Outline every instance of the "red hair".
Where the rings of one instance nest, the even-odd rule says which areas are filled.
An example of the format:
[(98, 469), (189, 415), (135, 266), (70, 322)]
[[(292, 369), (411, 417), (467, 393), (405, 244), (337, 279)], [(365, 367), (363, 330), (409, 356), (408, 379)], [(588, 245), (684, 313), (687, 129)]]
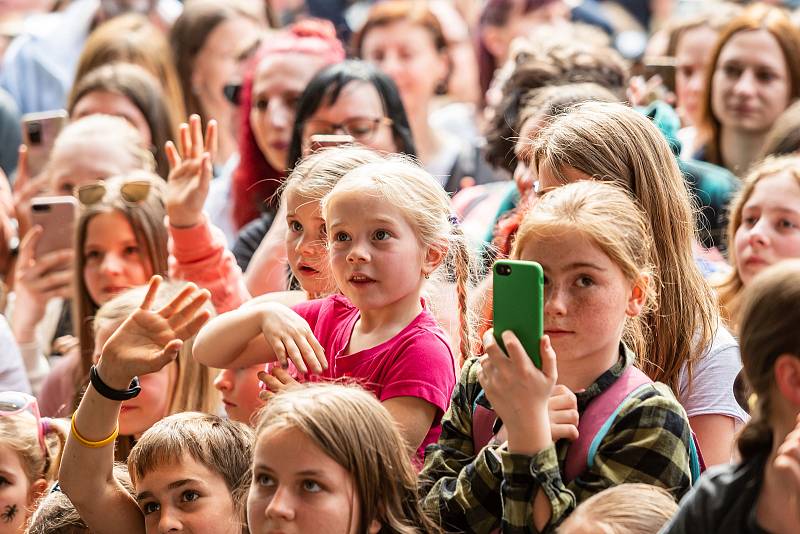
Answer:
[(270, 201), (286, 176), (286, 169), (275, 169), (267, 160), (258, 146), (250, 124), (250, 114), (253, 96), (252, 92), (255, 73), (262, 60), (272, 54), (291, 53), (310, 54), (322, 58), (327, 64), (342, 61), (345, 56), (343, 47), (336, 37), (335, 27), (329, 22), (313, 19), (306, 19), (291, 26), (286, 30), (274, 35), (263, 45), (248, 66), (243, 82), (239, 107), (240, 113), (239, 144), (240, 162), (233, 175), (232, 192), (234, 222), (238, 228), (259, 217), (262, 206)]

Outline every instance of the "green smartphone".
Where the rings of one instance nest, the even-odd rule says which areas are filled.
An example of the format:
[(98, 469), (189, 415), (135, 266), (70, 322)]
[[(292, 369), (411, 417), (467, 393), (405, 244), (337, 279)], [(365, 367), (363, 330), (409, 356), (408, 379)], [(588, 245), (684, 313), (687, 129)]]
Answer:
[(542, 266), (536, 262), (516, 260), (497, 260), (493, 268), (493, 319), (495, 339), (506, 354), (506, 348), (501, 336), (502, 332), (511, 330), (517, 337), (536, 367), (541, 369), (540, 342), (543, 332), (543, 288), (544, 278)]

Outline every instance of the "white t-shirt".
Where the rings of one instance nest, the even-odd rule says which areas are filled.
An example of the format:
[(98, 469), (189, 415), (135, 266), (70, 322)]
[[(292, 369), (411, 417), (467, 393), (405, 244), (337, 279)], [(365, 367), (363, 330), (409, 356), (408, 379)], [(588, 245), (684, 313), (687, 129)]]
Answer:
[(738, 425), (747, 421), (749, 417), (736, 401), (733, 390), (733, 384), (742, 367), (738, 343), (731, 333), (724, 326), (719, 325), (712, 340), (711, 345), (693, 367), (692, 379), (692, 388), (689, 387), (686, 365), (680, 371), (678, 400), (683, 406), (689, 418), (702, 415), (722, 415), (734, 418)]
[(4, 316), (0, 315), (0, 391), (15, 391), (31, 393), (31, 391), (23, 360), (13, 335)]

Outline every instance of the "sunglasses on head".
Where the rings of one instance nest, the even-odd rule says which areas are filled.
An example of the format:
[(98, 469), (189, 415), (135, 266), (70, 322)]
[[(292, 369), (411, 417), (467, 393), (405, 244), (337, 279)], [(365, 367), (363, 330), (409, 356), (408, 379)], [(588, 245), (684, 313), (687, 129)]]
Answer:
[[(105, 196), (108, 190), (105, 181), (101, 180), (96, 182), (74, 188), (74, 195), (82, 205), (87, 206), (93, 205), (101, 201)], [(143, 180), (124, 182), (119, 188), (120, 197), (126, 202), (134, 204), (138, 203), (144, 200), (148, 197), (151, 187), (151, 183)]]
[(37, 401), (33, 396), (20, 392), (8, 391), (0, 392), (0, 417), (17, 415), (27, 410), (33, 414), (36, 420), (39, 443), (45, 457), (48, 457), (48, 452), (44, 438), (49, 420), (41, 418)]

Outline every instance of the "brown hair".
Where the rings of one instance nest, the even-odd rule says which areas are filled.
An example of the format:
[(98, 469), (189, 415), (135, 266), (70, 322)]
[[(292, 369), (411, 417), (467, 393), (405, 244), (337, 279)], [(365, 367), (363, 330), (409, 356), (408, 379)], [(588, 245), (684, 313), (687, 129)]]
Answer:
[(395, 154), (384, 157), (384, 161), (362, 165), (350, 172), (340, 180), (322, 202), (323, 219), (328, 220), (327, 211), (332, 198), (341, 191), (357, 191), (379, 196), (401, 210), (414, 230), (420, 245), (434, 249), (441, 248), (444, 252), (443, 265), (454, 273), (459, 312), (460, 364), (471, 356), (472, 348), (477, 346), (471, 315), (472, 311), (467, 303), (468, 293), (473, 277), (473, 260), (467, 239), (451, 212), (450, 199), (438, 181), (413, 160), (405, 156)]
[[(157, 79), (161, 85), (172, 128), (176, 128), (186, 115), (182, 90), (172, 58), (170, 46), (162, 31), (141, 14), (131, 13), (113, 18), (102, 24), (89, 35), (79, 58), (73, 87), (77, 88), (84, 76), (93, 70), (103, 65), (119, 62), (135, 64), (145, 69)], [(76, 101), (74, 88), (69, 101)]]
[(729, 262), (732, 268), (730, 273), (717, 287), (720, 308), (723, 318), (727, 321), (734, 331), (738, 330), (740, 323), (739, 318), (741, 302), (741, 295), (744, 284), (738, 270), (736, 252), (734, 242), (736, 233), (742, 222), (742, 213), (745, 205), (752, 194), (758, 182), (764, 178), (787, 172), (791, 174), (800, 184), (800, 155), (790, 155), (778, 157), (770, 157), (756, 165), (743, 181), (741, 188), (732, 201), (730, 207), (727, 239)]
[(603, 490), (581, 503), (557, 531), (558, 534), (570, 534), (576, 528), (583, 527), (580, 531), (585, 533), (587, 526), (600, 534), (651, 534), (659, 531), (677, 511), (678, 506), (673, 497), (664, 489), (653, 485), (640, 483), (625, 483)]
[[(164, 187), (164, 181), (154, 174), (144, 171), (135, 171), (130, 173), (105, 180), (107, 191), (105, 197), (95, 204), (84, 208), (76, 222), (75, 245), (75, 279), (73, 305), (73, 322), (80, 345), (81, 361), (76, 378), (76, 407), (79, 400), (81, 390), (86, 383), (94, 351), (94, 331), (91, 322), (101, 303), (94, 302), (90, 296), (83, 275), (85, 267), (84, 247), (90, 222), (97, 214), (116, 212), (122, 213), (130, 224), (140, 248), (141, 259), (150, 265), (152, 274), (159, 274), (167, 278), (168, 270), (168, 251), (167, 247), (168, 235), (164, 220), (166, 214), (161, 195)], [(133, 181), (148, 181), (152, 185), (147, 198), (137, 204), (131, 204), (122, 199), (118, 189), (124, 182)]]
[(740, 346), (744, 372), (749, 386), (755, 394), (757, 399), (751, 411), (751, 418), (739, 436), (738, 448), (744, 463), (760, 454), (770, 452), (773, 440), (773, 432), (770, 424), (771, 410), (771, 396), (774, 384), (774, 362), (780, 355), (787, 354), (800, 358), (800, 338), (797, 334), (797, 326), (800, 322), (800, 260), (787, 260), (771, 267), (760, 273), (746, 289), (742, 301), (742, 316), (740, 336)]
[(125, 63), (105, 65), (91, 71), (84, 76), (74, 85), (68, 101), (67, 108), (71, 115), (80, 100), (91, 93), (106, 92), (120, 95), (128, 99), (144, 116), (151, 134), (151, 142), (150, 151), (154, 154), (157, 172), (165, 181), (169, 173), (169, 166), (164, 148), (166, 142), (177, 138), (177, 131), (174, 118), (164, 98), (159, 81), (144, 69), (136, 65)]
[(423, 512), (417, 489), (417, 474), (410, 461), (407, 447), (393, 418), (375, 397), (357, 386), (318, 383), (284, 391), (272, 398), (261, 411), (256, 428), (256, 438), (266, 432), (274, 433), (286, 429), (297, 429), (308, 437), (327, 455), (348, 471), (353, 478), (359, 506), (358, 531), (364, 531), (374, 519), (382, 524), (381, 532), (388, 534), (437, 533), (441, 531)]
[[(612, 184), (589, 181), (583, 181), (565, 185), (546, 194), (525, 214), (518, 231), (511, 257), (517, 260), (528, 241), (561, 235), (572, 230), (584, 235), (597, 245), (622, 272), (626, 280), (636, 284), (643, 273), (655, 278), (652, 254), (652, 234), (645, 215), (624, 190)], [(640, 315), (626, 320), (623, 339), (639, 358), (647, 359), (648, 354), (647, 325), (640, 319), (653, 309), (656, 298), (653, 289), (657, 284), (652, 280), (649, 287), (642, 288), (647, 296), (646, 305)]]
[(762, 160), (770, 156), (779, 156), (792, 154), (800, 151), (800, 102), (795, 102), (786, 109), (777, 119), (767, 134), (758, 161)]
[(790, 91), (790, 102), (800, 97), (800, 64), (797, 60), (800, 55), (800, 31), (794, 25), (785, 10), (762, 3), (756, 3), (746, 8), (722, 30), (710, 59), (705, 78), (704, 92), (701, 103), (701, 122), (698, 126), (706, 143), (705, 158), (707, 162), (722, 165), (722, 157), (720, 144), (721, 124), (712, 110), (713, 79), (721, 51), (732, 37), (740, 32), (766, 30), (774, 37), (782, 51), (789, 75)]
[(174, 23), (170, 31), (169, 40), (183, 95), (186, 114), (199, 114), (204, 124), (213, 117), (208, 117), (192, 88), (192, 74), (195, 68), (195, 59), (204, 46), (208, 37), (217, 26), (229, 20), (243, 17), (260, 23), (264, 22), (265, 12), (259, 10), (255, 7), (257, 3), (245, 0), (194, 0), (185, 4), (182, 13)]
[(668, 36), (666, 55), (670, 57), (675, 56), (681, 39), (689, 32), (695, 29), (707, 27), (719, 33), (732, 19), (740, 14), (743, 6), (727, 1), (706, 1), (699, 4), (692, 13), (688, 15), (682, 14), (667, 21), (665, 29)]
[(648, 359), (639, 363), (650, 378), (668, 384), (677, 393), (681, 368), (686, 365), (690, 378), (693, 364), (711, 343), (718, 315), (713, 293), (694, 262), (692, 247), (697, 238), (692, 201), (684, 179), (667, 142), (652, 122), (627, 106), (612, 103), (588, 102), (579, 105), (544, 128), (533, 142), (532, 161), (534, 169), (546, 168), (563, 184), (570, 182), (563, 173), (567, 168), (572, 167), (598, 180), (612, 182), (630, 193), (647, 216), (653, 234), (655, 270), (660, 279), (656, 309), (643, 316), (649, 334)]
[[(230, 491), (235, 511), (244, 519), (246, 497), (249, 486), (254, 441), (252, 429), (244, 424), (214, 415), (202, 413), (183, 412), (171, 415), (158, 422), (144, 433), (131, 451), (127, 461), (129, 471), (134, 487), (141, 478), (162, 466), (177, 463), (186, 455), (222, 477)], [(243, 521), (241, 530), (248, 532)]]

